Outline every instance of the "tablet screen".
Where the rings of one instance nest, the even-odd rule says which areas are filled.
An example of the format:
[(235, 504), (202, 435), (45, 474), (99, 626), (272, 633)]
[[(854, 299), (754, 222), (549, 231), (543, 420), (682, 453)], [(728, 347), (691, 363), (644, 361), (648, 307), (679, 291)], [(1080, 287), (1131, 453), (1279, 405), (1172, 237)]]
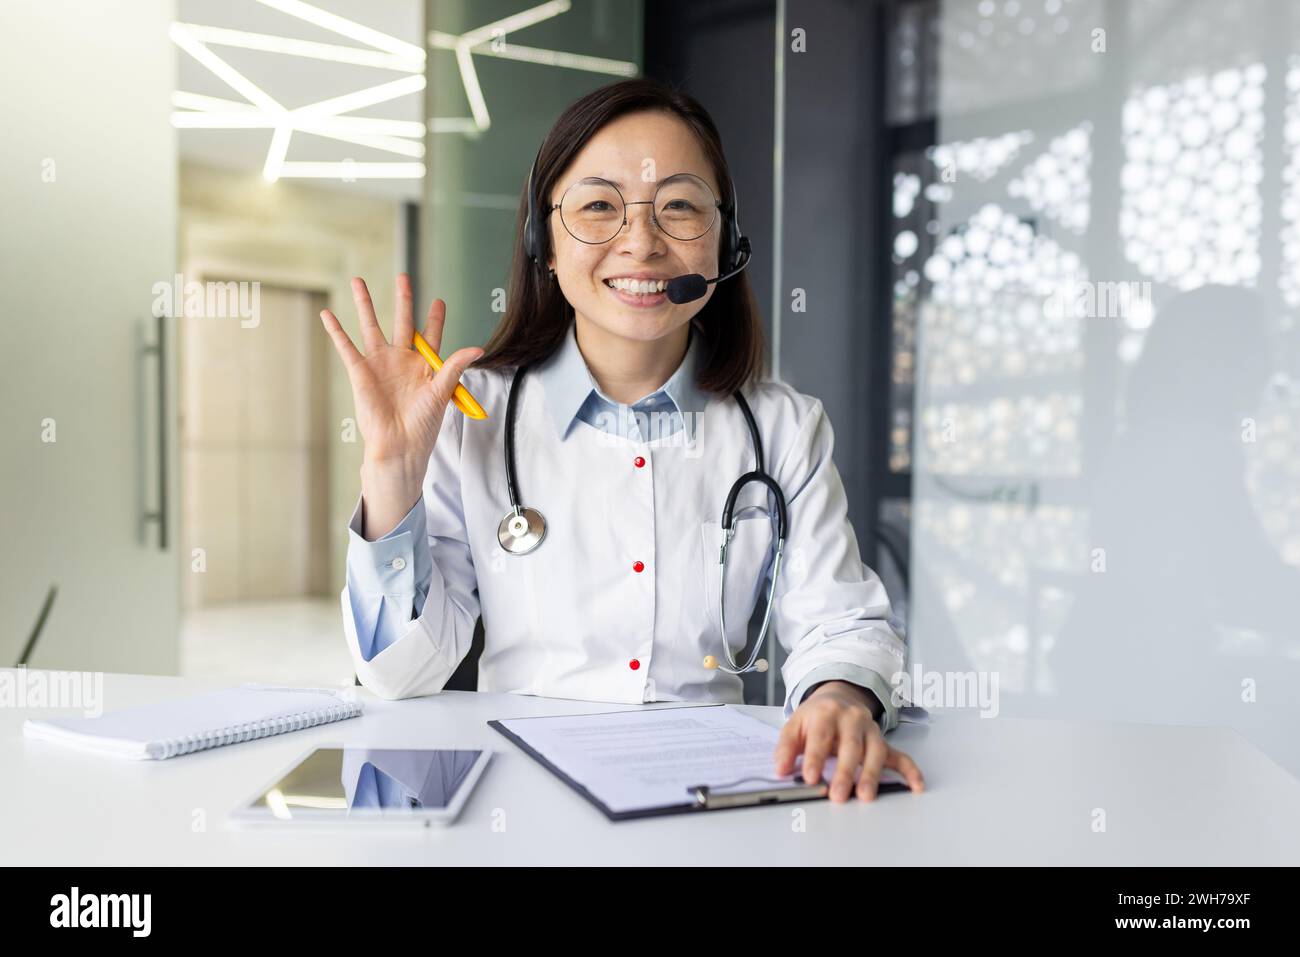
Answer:
[(311, 753), (250, 804), (249, 810), (269, 813), (282, 821), (304, 816), (317, 817), (382, 812), (385, 817), (424, 813), (450, 808), (484, 752), (476, 750), (321, 748)]

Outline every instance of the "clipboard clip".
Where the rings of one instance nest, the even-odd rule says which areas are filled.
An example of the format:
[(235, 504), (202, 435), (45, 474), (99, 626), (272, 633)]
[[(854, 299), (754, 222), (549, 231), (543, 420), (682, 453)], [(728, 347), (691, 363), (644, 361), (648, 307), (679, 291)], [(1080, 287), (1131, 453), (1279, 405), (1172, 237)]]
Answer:
[[(828, 794), (829, 785), (823, 781), (815, 784), (793, 784), (772, 779), (749, 778), (723, 785), (700, 785), (688, 789), (693, 795), (697, 809), (710, 810), (739, 807), (744, 807), (823, 798)], [(748, 780), (762, 780), (778, 786), (761, 788), (750, 791), (735, 791), (729, 790)], [(717, 793), (720, 789), (726, 789), (724, 793)]]

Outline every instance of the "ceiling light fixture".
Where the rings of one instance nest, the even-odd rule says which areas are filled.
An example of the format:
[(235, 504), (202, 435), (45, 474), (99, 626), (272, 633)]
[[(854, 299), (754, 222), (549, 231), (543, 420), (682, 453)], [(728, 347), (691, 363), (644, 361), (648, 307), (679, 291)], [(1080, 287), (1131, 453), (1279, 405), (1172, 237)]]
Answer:
[[(427, 36), (430, 47), (453, 52), (472, 116), (431, 117), (427, 123), (340, 115), (424, 91), (426, 52), (420, 47), (300, 0), (256, 0), (264, 5), (363, 45), (355, 47), (200, 24), (173, 22), (169, 35), (178, 46), (244, 98), (244, 102), (183, 91), (173, 93), (172, 125), (179, 129), (272, 129), (262, 176), (272, 182), (284, 177), (327, 178), (421, 178), (426, 172), (421, 162), (292, 162), (285, 160), (295, 130), (417, 159), (424, 156), (423, 136), (428, 133), (475, 135), (490, 128), (490, 112), (473, 63), (474, 54), (617, 76), (636, 76), (636, 63), (504, 43), (504, 36), (570, 11), (570, 0), (553, 0), (457, 35), (432, 30)], [(289, 110), (210, 49), (213, 45), (390, 70), (409, 74), (399, 79)]]

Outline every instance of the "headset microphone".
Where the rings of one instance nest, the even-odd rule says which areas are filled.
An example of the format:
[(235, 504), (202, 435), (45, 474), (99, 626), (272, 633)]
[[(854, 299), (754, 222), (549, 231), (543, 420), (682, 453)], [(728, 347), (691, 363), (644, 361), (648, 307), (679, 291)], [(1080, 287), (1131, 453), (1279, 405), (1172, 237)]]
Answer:
[(741, 272), (747, 265), (751, 257), (750, 243), (747, 237), (741, 236), (738, 243), (738, 265), (713, 279), (706, 279), (698, 273), (687, 274), (673, 278), (666, 283), (666, 292), (668, 300), (675, 304), (684, 304), (701, 298), (706, 294), (708, 285), (720, 282)]

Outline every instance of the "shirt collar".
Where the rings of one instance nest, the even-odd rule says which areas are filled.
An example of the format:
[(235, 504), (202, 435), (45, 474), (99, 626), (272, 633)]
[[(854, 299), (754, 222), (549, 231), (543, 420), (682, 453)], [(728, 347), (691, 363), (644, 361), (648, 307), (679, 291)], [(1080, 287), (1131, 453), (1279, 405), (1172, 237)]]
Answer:
[[(593, 391), (613, 405), (619, 405), (601, 393), (587, 366), (576, 341), (576, 323), (571, 321), (560, 348), (537, 367), (537, 375), (545, 388), (545, 401), (558, 435), (564, 439), (580, 409)], [(689, 440), (693, 442), (698, 418), (709, 400), (696, 385), (696, 374), (700, 348), (699, 333), (692, 322), (687, 352), (678, 368), (660, 390), (671, 399), (680, 415)]]

